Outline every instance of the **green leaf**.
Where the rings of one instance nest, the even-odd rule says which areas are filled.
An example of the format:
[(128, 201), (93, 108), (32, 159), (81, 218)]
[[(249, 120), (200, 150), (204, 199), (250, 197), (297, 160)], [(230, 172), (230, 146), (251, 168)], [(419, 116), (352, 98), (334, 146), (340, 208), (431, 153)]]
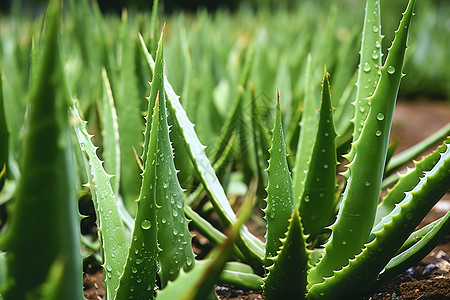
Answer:
[(415, 0), (410, 0), (391, 47), (384, 66), (380, 69), (381, 75), (379, 83), (373, 96), (368, 99), (371, 107), (360, 137), (352, 145), (355, 152), (354, 158), (349, 165), (349, 179), (343, 195), (343, 201), (336, 222), (331, 226), (332, 234), (325, 247), (325, 254), (321, 260), (310, 273), (310, 286), (322, 282), (323, 278), (332, 276), (334, 271), (339, 269), (348, 264), (348, 260), (352, 258), (360, 252), (372, 228), (380, 193), (381, 183), (383, 175), (394, 108), (401, 77), (408, 32)]
[(435, 248), (440, 241), (450, 232), (450, 212), (447, 212), (447, 214), (435, 223), (431, 230), (428, 231), (419, 241), (409, 248), (391, 259), (380, 275), (378, 280), (382, 282), (393, 278), (403, 272), (411, 266), (416, 264)]
[(7, 232), (2, 237), (1, 244), (3, 249), (7, 250), (8, 284), (2, 294), (4, 299), (25, 299), (29, 297), (40, 298), (40, 293), (37, 289), (49, 275), (51, 267), (59, 256), (65, 258), (64, 278), (55, 297), (59, 299), (82, 299), (82, 267), (80, 251), (79, 227), (75, 193), (73, 186), (73, 166), (67, 110), (70, 100), (61, 63), (59, 35), (60, 1), (50, 1), (47, 11), (43, 34), (42, 54), (36, 78), (33, 79), (30, 96), (30, 104), (24, 144), (24, 154), (22, 164), (22, 175), (15, 199)]
[(304, 299), (306, 293), (307, 275), (309, 268), (309, 251), (306, 247), (306, 236), (304, 235), (300, 217), (296, 208), (291, 217), (286, 235), (282, 242), (283, 244), (277, 255), (273, 260), (273, 265), (268, 268), (269, 273), (265, 279), (263, 288), (265, 299)]
[[(9, 131), (7, 127), (6, 120), (6, 116), (4, 107), (3, 86), (3, 79), (1, 69), (0, 71), (0, 170), (6, 172), (6, 168), (8, 163), (9, 149)], [(6, 176), (7, 175), (2, 173), (0, 177), (0, 191), (2, 190)]]
[[(140, 299), (154, 299), (153, 293), (156, 288), (156, 274), (158, 270), (158, 253), (157, 234), (158, 228), (156, 220), (157, 209), (156, 196), (156, 164), (158, 149), (158, 130), (152, 130), (150, 136), (146, 162), (142, 176), (142, 184), (140, 194), (137, 203), (138, 207), (135, 222), (132, 239), (123, 273), (120, 280), (115, 299), (117, 300)], [(152, 124), (147, 124), (146, 132), (151, 128), (158, 128), (160, 119), (159, 102), (158, 96), (153, 111), (152, 120)], [(163, 93), (160, 97), (164, 97)]]
[(325, 227), (330, 224), (332, 215), (335, 209), (336, 171), (337, 160), (336, 147), (336, 134), (334, 125), (333, 114), (329, 83), (329, 74), (325, 71), (323, 82), (322, 101), (320, 111), (319, 122), (310, 160), (308, 172), (305, 181), (299, 209), (302, 219), (305, 232), (313, 237), (323, 232)]
[(86, 123), (80, 117), (78, 111), (75, 106), (71, 110), (72, 124), (74, 127), (80, 148), (84, 155), (86, 172), (89, 180), (88, 185), (90, 189), (96, 213), (98, 228), (102, 245), (102, 250), (105, 285), (108, 299), (113, 299), (119, 282), (119, 277), (121, 276), (126, 259), (128, 245), (126, 241), (124, 228), (117, 204), (116, 195), (111, 185), (112, 176), (106, 173), (103, 167), (103, 162), (98, 158), (96, 153), (97, 149), (92, 143), (91, 139), (93, 136), (88, 133), (86, 129)]
[(267, 169), (268, 176), (267, 197), (267, 206), (264, 210), (267, 230), (265, 237), (266, 241), (265, 266), (272, 264), (269, 258), (275, 257), (282, 243), (280, 239), (284, 237), (289, 224), (289, 220), (294, 209), (293, 187), (286, 157), (286, 148), (281, 120), (280, 103), (279, 95), (278, 95), (273, 133), (272, 146), (269, 151), (270, 155), (269, 166)]
[(183, 191), (178, 181), (177, 174), (174, 163), (173, 152), (170, 141), (163, 82), (164, 70), (164, 49), (163, 45), (164, 33), (163, 29), (158, 47), (151, 92), (149, 105), (153, 104), (152, 97), (156, 92), (156, 99), (160, 94), (159, 101), (159, 127), (152, 127), (151, 134), (157, 129), (158, 141), (158, 147), (156, 161), (156, 202), (158, 206), (157, 213), (158, 237), (159, 248), (162, 250), (159, 252), (160, 268), (160, 278), (162, 287), (166, 286), (167, 282), (175, 280), (182, 268), (187, 272), (193, 268), (194, 264), (194, 254), (192, 250), (191, 240), (192, 238), (188, 228), (188, 221), (184, 214), (184, 200)]
[[(370, 104), (367, 98), (373, 94), (377, 85), (380, 75), (379, 67), (381, 66), (381, 59), (382, 55), (381, 48), (381, 42), (382, 38), (381, 33), (380, 10), (380, 1), (376, 0), (367, 0), (366, 4), (361, 46), (360, 54), (361, 56), (358, 70), (357, 89), (355, 105), (355, 109), (353, 135), (353, 143), (358, 139), (360, 135), (370, 109)], [(353, 159), (355, 153), (352, 151), (349, 155), (349, 162)]]
[(102, 107), (102, 132), (104, 148), (103, 151), (104, 166), (109, 175), (114, 175), (114, 179), (111, 183), (115, 195), (119, 195), (120, 177), (121, 172), (120, 167), (120, 149), (117, 113), (116, 112), (113, 95), (106, 70), (103, 67), (102, 72), (103, 79), (101, 109)]

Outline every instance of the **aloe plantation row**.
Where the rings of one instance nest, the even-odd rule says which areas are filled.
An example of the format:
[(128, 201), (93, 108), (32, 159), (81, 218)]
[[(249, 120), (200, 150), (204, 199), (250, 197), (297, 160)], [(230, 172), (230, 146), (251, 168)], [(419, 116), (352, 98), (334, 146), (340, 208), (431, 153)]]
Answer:
[[(120, 18), (102, 14), (96, 4), (85, 1), (50, 0), (44, 16), (33, 21), (18, 15), (8, 22), (2, 20), (1, 54), (0, 119), (2, 232), (0, 236), (0, 299), (83, 299), (83, 263), (95, 261), (103, 267), (106, 299), (217, 299), (214, 285), (225, 284), (246, 290), (263, 291), (264, 299), (354, 299), (406, 270), (427, 255), (450, 230), (450, 213), (417, 231), (416, 227), (450, 188), (450, 124), (410, 149), (395, 155), (395, 145), (388, 142), (401, 78), (415, 1), (409, 1), (383, 60), (380, 0), (367, 0), (360, 28), (344, 31), (338, 8), (314, 10), (317, 28), (310, 12), (294, 11), (305, 18), (292, 18), (298, 23), (288, 25), (280, 11), (273, 13), (279, 27), (266, 28), (263, 21), (253, 31), (237, 30), (222, 11), (212, 19), (206, 12), (197, 14), (191, 35), (182, 23), (191, 17), (181, 15), (160, 27), (157, 0), (153, 4), (152, 15), (123, 12)], [(197, 234), (206, 237), (215, 247), (203, 258), (196, 257), (191, 243)], [(441, 145), (402, 173), (395, 171), (437, 143)], [(265, 238), (257, 237), (247, 226), (249, 219), (265, 224)], [(389, 187), (380, 202), (380, 192)], [(316, 32), (307, 38), (308, 28)], [(212, 212), (220, 220), (210, 220)]]

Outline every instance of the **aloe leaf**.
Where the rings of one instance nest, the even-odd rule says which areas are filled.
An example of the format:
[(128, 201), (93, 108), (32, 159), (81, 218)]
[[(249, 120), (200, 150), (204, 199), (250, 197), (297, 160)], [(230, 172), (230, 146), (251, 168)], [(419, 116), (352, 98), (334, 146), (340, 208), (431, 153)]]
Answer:
[(120, 167), (120, 150), (118, 124), (117, 113), (115, 107), (114, 100), (106, 69), (102, 68), (103, 84), (103, 92), (101, 104), (102, 110), (102, 132), (104, 148), (103, 151), (104, 167), (108, 174), (114, 175), (114, 180), (112, 180), (111, 184), (114, 190), (114, 195), (119, 195), (120, 175), (121, 172)]
[(439, 130), (417, 144), (406, 150), (392, 157), (392, 158), (387, 165), (385, 173), (388, 173), (392, 171), (410, 161), (416, 157), (430, 147), (450, 134), (450, 124), (447, 124)]
[[(379, 223), (374, 231), (375, 239), (366, 245), (363, 251), (354, 258), (349, 261), (349, 264), (338, 271), (334, 271), (333, 276), (325, 278), (324, 282), (312, 286), (309, 292), (310, 296), (308, 299), (323, 299), (324, 296), (331, 295), (337, 299), (355, 296), (365, 290), (374, 283), (378, 275), (412, 232), (437, 201), (447, 192), (448, 186), (450, 186), (450, 144), (446, 144), (446, 150), (441, 155), (439, 162), (435, 165), (431, 171), (427, 172), (414, 189), (406, 194), (404, 198), (394, 210)], [(358, 285), (358, 289), (353, 288)]]
[(2, 190), (6, 176), (6, 170), (8, 164), (9, 148), (9, 133), (6, 122), (6, 117), (4, 108), (3, 85), (3, 79), (1, 69), (0, 71), (0, 168), (1, 172), (5, 172), (0, 178), (0, 191)]
[(293, 186), (287, 162), (283, 129), (281, 122), (280, 100), (278, 95), (272, 141), (272, 145), (269, 151), (270, 155), (269, 166), (267, 169), (268, 176), (267, 197), (267, 206), (264, 210), (267, 230), (265, 235), (266, 243), (265, 266), (272, 264), (269, 258), (275, 257), (282, 244), (281, 240), (285, 235), (289, 223), (289, 219), (294, 209)]
[(447, 214), (434, 224), (431, 230), (426, 233), (419, 241), (409, 248), (391, 259), (382, 272), (379, 277), (378, 281), (385, 281), (395, 277), (412, 265), (414, 265), (424, 258), (429, 253), (434, 249), (442, 238), (450, 232), (450, 212), (447, 212)]
[(90, 189), (97, 217), (98, 228), (102, 244), (102, 250), (105, 284), (108, 299), (113, 299), (126, 259), (128, 245), (126, 241), (124, 228), (120, 214), (116, 202), (116, 195), (111, 185), (112, 176), (106, 173), (103, 166), (103, 162), (98, 158), (96, 153), (97, 149), (92, 143), (91, 139), (93, 136), (88, 133), (86, 129), (86, 123), (80, 117), (77, 109), (74, 106), (71, 110), (72, 123), (81, 150), (84, 154), (86, 171), (89, 180), (88, 185)]
[(335, 209), (336, 171), (337, 160), (336, 147), (336, 133), (334, 125), (333, 114), (329, 83), (329, 74), (325, 71), (323, 82), (322, 98), (317, 132), (311, 155), (308, 172), (305, 180), (303, 193), (301, 199), (299, 210), (305, 232), (313, 237), (321, 233), (330, 222)]
[(218, 281), (222, 284), (230, 285), (234, 287), (239, 289), (256, 291), (260, 290), (264, 282), (262, 278), (254, 273), (253, 269), (249, 266), (245, 264), (231, 261), (226, 263), (221, 273)]
[(268, 268), (269, 273), (265, 279), (263, 288), (265, 299), (304, 299), (306, 291), (307, 281), (307, 274), (310, 267), (308, 263), (309, 259), (309, 251), (306, 247), (306, 236), (304, 235), (300, 217), (296, 208), (291, 217), (286, 235), (282, 242), (283, 244), (276, 257), (272, 258), (273, 265)]
[[(160, 269), (161, 287), (165, 287), (168, 281), (173, 281), (178, 275), (182, 267), (187, 272), (193, 268), (194, 264), (194, 254), (192, 250), (191, 241), (192, 237), (188, 228), (188, 221), (184, 214), (184, 202), (183, 191), (178, 181), (177, 174), (174, 163), (167, 119), (166, 105), (163, 82), (164, 70), (164, 47), (163, 43), (164, 35), (164, 29), (163, 29), (156, 54), (156, 60), (150, 97), (149, 105), (152, 105), (152, 96), (159, 97), (159, 123), (158, 127), (152, 127), (150, 135), (157, 129), (158, 141), (158, 153), (156, 159), (156, 202), (158, 206), (157, 214), (158, 234)], [(146, 130), (146, 138), (150, 131)]]
[(194, 268), (188, 273), (181, 271), (180, 275), (174, 282), (170, 282), (165, 289), (157, 292), (157, 300), (192, 300), (194, 299), (199, 300), (210, 299), (211, 291), (215, 283), (219, 280), (221, 272), (225, 266), (233, 246), (240, 233), (240, 227), (247, 221), (251, 214), (253, 205), (251, 198), (247, 198), (241, 209), (239, 217), (236, 222), (231, 226), (228, 238), (220, 245), (215, 249), (212, 255), (212, 259), (205, 263), (196, 264)]
[[(158, 227), (156, 223), (157, 206), (156, 199), (156, 164), (158, 149), (158, 130), (152, 130), (150, 136), (146, 162), (142, 176), (142, 184), (140, 194), (137, 203), (138, 207), (135, 222), (132, 239), (123, 273), (121, 276), (115, 299), (117, 300), (134, 299), (154, 299), (154, 291), (156, 288), (156, 274), (158, 270), (158, 263), (157, 259), (159, 250), (157, 242), (157, 235)], [(147, 122), (147, 130), (158, 128), (160, 118), (159, 103), (159, 98), (157, 97), (153, 111), (151, 127)], [(160, 97), (164, 97), (163, 93)]]
[(135, 71), (135, 54), (136, 40), (133, 39), (129, 31), (129, 21), (125, 10), (122, 16), (122, 26), (121, 30), (123, 37), (121, 45), (122, 53), (122, 59), (120, 67), (120, 72), (117, 95), (115, 96), (118, 119), (120, 140), (121, 166), (121, 185), (120, 189), (126, 206), (131, 212), (135, 212), (135, 200), (137, 200), (140, 183), (140, 172), (133, 149), (134, 148), (140, 156), (141, 149), (143, 128), (141, 111), (143, 104), (140, 100), (140, 96), (137, 93), (138, 89)]
[[(173, 115), (176, 129), (178, 129), (185, 140), (185, 145), (197, 172), (210, 198), (210, 199), (221, 219), (227, 225), (232, 223), (237, 219), (230, 205), (223, 189), (204, 151), (205, 147), (200, 142), (195, 132), (193, 124), (189, 120), (184, 110), (179, 101), (179, 97), (175, 93), (172, 87), (165, 76), (164, 78), (164, 84), (167, 97), (168, 109), (169, 113)], [(253, 254), (253, 258), (260, 262), (264, 256), (264, 247), (261, 241), (249, 232), (247, 227), (242, 226), (241, 231), (241, 236), (246, 248)], [(147, 61), (152, 70), (155, 64), (145, 45), (141, 36), (140, 38), (142, 49), (146, 55)]]
[[(381, 42), (382, 38), (381, 33), (380, 8), (380, 1), (376, 0), (367, 0), (366, 2), (364, 22), (362, 34), (362, 38), (360, 54), (360, 61), (358, 69), (357, 90), (356, 94), (353, 136), (353, 143), (358, 139), (360, 135), (370, 109), (370, 104), (367, 98), (373, 94), (377, 85), (380, 75), (379, 68), (381, 65), (381, 59), (382, 55), (381, 48)], [(349, 154), (349, 161), (353, 160), (354, 154), (354, 151)]]
[(43, 35), (43, 49), (37, 77), (33, 80), (30, 95), (30, 106), (24, 144), (24, 152), (20, 185), (17, 191), (8, 229), (2, 237), (1, 245), (7, 252), (8, 282), (2, 294), (3, 299), (23, 299), (40, 296), (36, 290), (47, 278), (52, 265), (59, 256), (65, 257), (65, 275), (58, 290), (57, 299), (82, 299), (82, 267), (80, 251), (79, 227), (75, 193), (73, 186), (73, 166), (67, 110), (70, 100), (61, 63), (59, 35), (60, 1), (51, 1), (47, 9)]
[(304, 188), (304, 183), (308, 169), (317, 129), (317, 121), (318, 115), (316, 109), (316, 103), (313, 96), (313, 91), (311, 79), (312, 75), (311, 70), (311, 56), (309, 53), (307, 61), (305, 84), (306, 89), (303, 107), (302, 118), (300, 124), (301, 130), (297, 150), (295, 164), (293, 171), (294, 197), (297, 207), (300, 207), (300, 201)]
[(349, 179), (343, 194), (343, 199), (336, 222), (331, 226), (332, 232), (330, 239), (325, 246), (325, 254), (321, 260), (310, 273), (310, 287), (314, 284), (322, 282), (324, 277), (333, 276), (333, 271), (338, 270), (348, 264), (348, 260), (352, 258), (360, 252), (371, 231), (380, 193), (381, 183), (383, 176), (390, 131), (395, 103), (402, 73), (402, 69), (409, 27), (415, 0), (410, 0), (394, 39), (384, 66), (380, 70), (382, 75), (373, 96), (367, 99), (370, 103), (370, 110), (364, 126), (360, 136), (352, 145), (355, 155), (349, 166)]
[[(414, 169), (410, 169), (405, 175), (400, 174), (399, 180), (393, 188), (389, 190), (386, 196), (382, 200), (380, 204), (378, 205), (375, 218), (374, 225), (378, 224), (382, 219), (384, 217), (395, 208), (395, 206), (404, 198), (404, 193), (409, 191), (416, 186), (419, 182), (424, 172), (430, 171), (439, 160), (440, 158), (440, 153), (445, 150), (445, 143), (439, 147), (435, 151), (424, 158), (420, 161), (415, 163)], [(446, 143), (450, 143), (450, 138), (446, 139)]]
[(430, 223), (420, 229), (417, 230), (413, 232), (403, 244), (396, 254), (397, 255), (411, 247), (419, 241), (427, 234), (441, 221), (443, 217)]

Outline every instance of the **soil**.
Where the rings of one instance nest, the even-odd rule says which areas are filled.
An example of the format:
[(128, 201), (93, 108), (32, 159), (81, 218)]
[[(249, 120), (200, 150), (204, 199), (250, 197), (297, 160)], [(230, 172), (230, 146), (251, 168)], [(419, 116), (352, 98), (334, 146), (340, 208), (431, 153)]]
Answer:
[[(380, 286), (367, 294), (361, 299), (366, 300), (392, 300), (396, 299), (409, 300), (428, 300), (450, 299), (450, 232), (433, 251), (420, 262), (392, 280)], [(419, 99), (414, 101), (408, 100), (403, 100), (398, 103), (395, 111), (393, 123), (392, 138), (400, 141), (397, 153), (402, 151), (417, 143), (448, 123), (450, 119), (450, 106), (448, 102), (434, 101)], [(102, 270), (88, 264), (85, 271), (84, 278), (85, 297), (89, 300), (99, 300), (104, 299), (104, 291)], [(246, 300), (263, 299), (261, 292), (247, 292), (223, 286), (217, 286), (216, 291), (220, 299)], [(441, 217), (450, 210), (450, 193), (447, 193), (436, 205), (419, 226), (419, 228)], [(256, 223), (250, 222), (249, 226), (252, 231), (261, 233)], [(207, 246), (206, 242), (199, 239), (197, 243), (197, 247)]]

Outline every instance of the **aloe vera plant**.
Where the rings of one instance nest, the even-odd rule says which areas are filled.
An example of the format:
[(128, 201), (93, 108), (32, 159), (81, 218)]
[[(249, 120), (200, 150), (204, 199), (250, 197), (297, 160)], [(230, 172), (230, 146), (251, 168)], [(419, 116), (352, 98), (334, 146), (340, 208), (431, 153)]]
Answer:
[[(266, 299), (334, 299), (353, 298), (402, 272), (425, 256), (450, 229), (450, 213), (420, 230), (413, 230), (450, 186), (450, 138), (406, 173), (387, 177), (394, 170), (449, 134), (448, 126), (406, 152), (390, 158), (389, 135), (403, 67), (409, 29), (415, 0), (410, 0), (383, 66), (381, 42), (380, 3), (376, 0), (367, 0), (361, 44), (359, 70), (355, 73), (337, 68), (340, 79), (334, 82), (325, 69), (322, 79), (322, 97), (317, 102), (315, 83), (321, 61), (331, 55), (335, 9), (326, 27), (326, 34), (312, 42), (312, 49), (327, 48), (324, 52), (307, 54), (305, 41), (299, 40), (295, 45), (300, 49), (293, 60), (302, 61), (302, 69), (291, 72), (288, 58), (283, 58), (277, 66), (269, 66), (277, 73), (273, 78), (255, 75), (269, 54), (255, 47), (244, 49), (238, 41), (227, 56), (227, 67), (214, 63), (216, 74), (226, 74), (227, 79), (214, 88), (214, 102), (202, 101), (213, 85), (213, 76), (206, 76), (199, 91), (195, 86), (193, 60), (199, 53), (189, 52), (187, 32), (181, 34), (180, 41), (186, 68), (181, 99), (165, 75), (165, 29), (156, 43), (158, 1), (154, 2), (149, 50), (143, 37), (132, 31), (137, 24), (132, 14), (124, 12), (120, 23), (107, 22), (94, 4), (92, 18), (86, 1), (79, 9), (71, 2), (77, 20), (83, 19), (95, 29), (87, 40), (101, 43), (99, 50), (90, 50), (87, 41), (80, 42), (80, 53), (97, 75), (91, 97), (81, 88), (90, 86), (80, 74), (72, 75), (72, 71), (84, 65), (69, 55), (60, 40), (60, 1), (52, 0), (49, 6), (41, 42), (31, 49), (32, 55), (30, 104), (20, 184), (15, 192), (10, 224), (0, 241), (6, 257), (7, 275), (0, 292), (3, 299), (81, 299), (81, 260), (79, 249), (93, 254), (103, 266), (106, 299), (216, 299), (214, 284), (225, 283), (251, 290), (263, 290)], [(83, 248), (78, 242), (74, 187), (83, 183), (93, 202), (100, 247), (83, 237)], [(9, 150), (17, 144), (14, 123), (1, 121), (0, 125), (2, 144), (0, 191), (4, 193), (3, 180), (9, 184), (14, 157)], [(249, 183), (245, 200), (238, 217), (231, 205), (226, 184), (237, 165), (243, 178), (259, 177)], [(263, 243), (245, 225), (260, 193), (254, 182), (266, 185), (264, 203), (266, 234)], [(256, 93), (265, 85), (272, 86), (274, 81), (279, 87), (275, 109), (268, 114), (274, 118), (271, 134)], [(204, 260), (195, 260), (189, 223), (218, 247)], [(226, 230), (228, 236), (209, 223), (202, 214), (205, 194)], [(338, 162), (347, 142), (351, 142), (343, 183), (336, 178)], [(7, 102), (12, 94), (4, 92), (0, 84), (0, 116), (20, 109)], [(122, 34), (119, 42), (110, 42), (107, 27), (111, 24)], [(197, 38), (210, 48), (218, 47), (206, 39), (208, 29), (203, 27)], [(206, 72), (214, 60), (211, 54), (200, 58), (202, 70)], [(209, 128), (205, 111), (210, 118), (223, 121), (223, 128)], [(210, 140), (218, 141), (217, 148), (209, 150), (200, 141), (209, 135)], [(389, 183), (395, 184), (379, 204), (380, 190)], [(66, 81), (80, 99), (71, 103)], [(179, 177), (197, 186), (184, 191)], [(296, 76), (305, 90), (298, 94), (294, 89)], [(332, 99), (332, 84), (337, 84), (338, 99)], [(69, 123), (73, 129), (74, 147), (69, 141)], [(136, 94), (146, 90), (150, 92), (146, 101)], [(190, 120), (193, 111), (199, 124), (195, 129)], [(43, 241), (52, 249), (32, 248)], [(236, 148), (242, 158), (234, 165), (229, 161), (236, 158)], [(251, 102), (246, 92), (253, 79)], [(145, 122), (138, 112), (146, 106)], [(249, 149), (244, 141), (251, 136), (253, 140)], [(355, 39), (348, 39), (345, 49), (349, 49)], [(226, 99), (222, 92), (235, 102), (220, 103)], [(248, 103), (252, 119), (245, 115)], [(42, 215), (56, 216), (42, 221)], [(347, 65), (350, 58), (336, 64)], [(61, 57), (69, 57), (66, 66)], [(209, 17), (200, 15), (203, 23)]]

